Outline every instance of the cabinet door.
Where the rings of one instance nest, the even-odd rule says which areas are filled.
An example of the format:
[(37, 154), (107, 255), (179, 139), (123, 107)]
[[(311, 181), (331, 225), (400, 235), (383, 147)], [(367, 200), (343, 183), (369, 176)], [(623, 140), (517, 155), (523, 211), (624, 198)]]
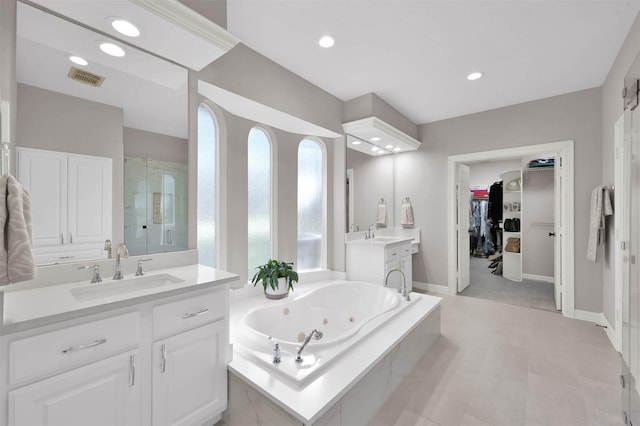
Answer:
[(66, 164), (67, 158), (66, 154), (47, 151), (17, 148), (18, 163), (17, 172), (19, 182), (31, 192), (34, 246), (57, 246), (66, 242), (67, 230), (66, 226), (67, 218), (67, 183)]
[(101, 361), (9, 392), (9, 426), (25, 425), (60, 426), (141, 425), (141, 406), (139, 381), (136, 377), (135, 365), (139, 351), (136, 350)]
[(110, 238), (112, 218), (112, 159), (78, 156), (69, 156), (68, 161), (68, 239), (70, 243), (79, 243), (104, 242), (105, 238)]
[(153, 386), (152, 422), (153, 426), (169, 425), (188, 425), (201, 424), (219, 414), (227, 407), (227, 381), (225, 351), (226, 331), (226, 321), (218, 321), (155, 343), (153, 347)]

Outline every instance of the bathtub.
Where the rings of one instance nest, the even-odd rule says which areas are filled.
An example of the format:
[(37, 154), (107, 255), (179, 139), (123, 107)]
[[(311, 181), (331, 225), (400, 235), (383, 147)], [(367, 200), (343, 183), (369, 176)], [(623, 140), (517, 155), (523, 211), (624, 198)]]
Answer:
[[(234, 347), (244, 354), (256, 360), (265, 368), (280, 374), (302, 387), (320, 374), (324, 368), (359, 341), (365, 338), (420, 297), (418, 294), (412, 293), (412, 301), (405, 301), (395, 290), (371, 283), (342, 281), (330, 283), (301, 294), (292, 293), (288, 298), (275, 302), (271, 301), (247, 312), (235, 326), (237, 339)], [(298, 348), (313, 329), (321, 330), (323, 337), (319, 340), (311, 339), (302, 353), (303, 362), (299, 363), (294, 362)], [(273, 349), (276, 342), (280, 346), (282, 362), (273, 364)]]

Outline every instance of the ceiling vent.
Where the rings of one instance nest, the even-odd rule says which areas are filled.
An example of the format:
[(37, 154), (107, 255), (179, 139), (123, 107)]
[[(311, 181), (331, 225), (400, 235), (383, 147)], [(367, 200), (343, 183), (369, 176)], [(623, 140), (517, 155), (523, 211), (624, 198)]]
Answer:
[(100, 76), (80, 69), (75, 67), (71, 67), (67, 77), (71, 78), (71, 79), (94, 87), (98, 87), (102, 84), (105, 79), (105, 77)]

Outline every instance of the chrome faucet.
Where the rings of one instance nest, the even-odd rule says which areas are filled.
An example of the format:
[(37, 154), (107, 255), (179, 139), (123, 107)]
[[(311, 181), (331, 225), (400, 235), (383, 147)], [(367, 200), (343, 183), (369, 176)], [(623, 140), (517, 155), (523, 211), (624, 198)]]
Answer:
[(100, 265), (96, 264), (91, 266), (90, 265), (78, 267), (78, 270), (93, 268), (93, 275), (91, 280), (90, 283), (101, 283), (102, 279), (100, 275), (100, 269), (99, 271)]
[(112, 258), (112, 251), (111, 242), (110, 238), (105, 240), (104, 249), (102, 250), (107, 251), (107, 258)]
[(403, 297), (404, 297), (406, 301), (410, 301), (410, 292), (406, 284), (406, 279), (405, 275), (401, 270), (396, 268), (391, 270), (387, 272), (384, 278), (384, 284), (385, 288), (388, 284), (388, 281), (389, 277), (392, 273), (397, 271), (401, 274), (402, 278), (402, 286), (398, 285), (398, 293), (401, 293)]
[(145, 259), (138, 259), (138, 263), (137, 268), (135, 275), (136, 276), (143, 276), (144, 274), (144, 272), (142, 266), (142, 262), (145, 262), (153, 260), (152, 258), (149, 258)]
[(297, 355), (295, 361), (297, 363), (302, 363), (303, 361), (303, 357), (302, 359), (301, 354), (304, 349), (307, 345), (313, 336), (314, 340), (318, 340), (322, 338), (324, 334), (320, 331), (316, 329), (315, 329), (307, 336), (302, 345), (297, 352)]
[(372, 226), (377, 232), (378, 228), (376, 223), (369, 225), (367, 233), (365, 239), (370, 239), (375, 238), (375, 234), (371, 231)]
[(279, 345), (279, 343), (275, 343), (275, 345), (273, 351), (273, 361), (271, 361), (275, 364), (277, 364), (281, 362), (281, 351)]
[[(113, 280), (121, 280), (124, 278), (122, 273), (121, 270), (121, 255), (126, 258), (128, 257), (128, 250), (125, 244), (123, 243), (119, 243), (116, 249), (116, 270), (114, 275)], [(122, 250), (122, 255), (121, 253)]]

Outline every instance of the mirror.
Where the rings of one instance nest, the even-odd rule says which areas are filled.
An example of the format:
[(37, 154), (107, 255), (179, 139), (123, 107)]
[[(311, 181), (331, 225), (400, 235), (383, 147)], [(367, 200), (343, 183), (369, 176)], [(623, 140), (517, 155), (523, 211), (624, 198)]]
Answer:
[[(187, 249), (187, 110), (188, 102), (187, 69), (50, 13), (18, 1), (17, 20), (17, 79), (18, 83), (16, 147), (52, 151), (111, 159), (112, 183), (111, 209), (93, 208), (111, 224), (109, 238), (114, 246), (123, 241), (134, 248), (130, 255)], [(100, 241), (86, 241), (73, 249), (83, 252), (77, 257), (67, 257), (72, 260), (106, 257), (103, 234)], [(64, 238), (54, 238), (43, 246), (38, 245), (38, 238), (51, 230), (34, 219), (34, 236), (37, 260), (38, 250), (63, 252), (70, 249), (57, 247)], [(126, 55), (122, 57), (108, 56), (98, 48), (103, 41), (111, 41), (124, 48)], [(48, 205), (37, 206), (34, 199), (33, 211), (46, 211), (49, 216), (55, 216)], [(87, 61), (87, 65), (73, 64), (70, 55), (80, 56)], [(130, 167), (125, 167), (125, 157), (129, 160)], [(83, 223), (74, 227), (81, 232)], [(39, 264), (56, 262), (38, 260)]]
[[(369, 225), (375, 224), (377, 220), (378, 204), (382, 198), (386, 202), (387, 222), (388, 226), (394, 223), (394, 210), (393, 206), (394, 194), (394, 162), (393, 155), (368, 155), (365, 150), (348, 148), (346, 155), (346, 162), (348, 182), (347, 187), (347, 232), (366, 231)], [(348, 147), (352, 142), (350, 135), (347, 139)], [(361, 141), (360, 147), (367, 142)]]

